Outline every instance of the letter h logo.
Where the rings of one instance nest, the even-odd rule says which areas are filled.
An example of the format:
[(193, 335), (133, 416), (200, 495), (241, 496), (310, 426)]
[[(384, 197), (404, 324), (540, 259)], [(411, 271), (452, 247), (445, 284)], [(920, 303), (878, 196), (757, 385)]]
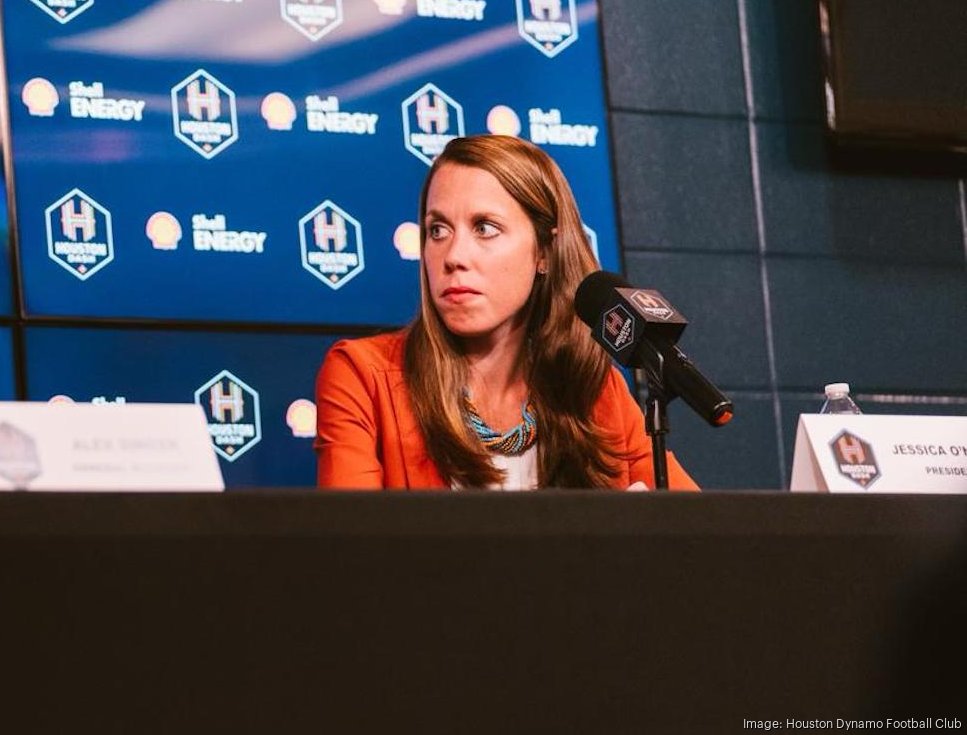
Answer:
[(329, 212), (331, 219), (327, 218), (327, 211), (322, 211), (314, 217), (313, 222), (314, 235), (317, 246), (322, 250), (340, 252), (347, 247), (347, 233), (345, 221), (341, 215), (333, 210)]
[(435, 95), (430, 91), (418, 98), (416, 102), (416, 114), (418, 126), (426, 133), (445, 133), (449, 127), (449, 114), (447, 102), (439, 95)]
[(560, 19), (562, 12), (561, 0), (530, 0), (531, 12), (534, 18), (552, 21), (556, 21)]
[(227, 383), (228, 391), (223, 390), (224, 383), (220, 380), (210, 388), (210, 407), (213, 418), (222, 423), (227, 422), (226, 413), (231, 415), (230, 422), (239, 422), (244, 416), (244, 400), (241, 387), (230, 380)]
[(613, 310), (608, 312), (605, 319), (605, 327), (609, 334), (616, 337), (620, 332), (625, 322), (624, 318), (617, 310)]
[[(206, 119), (211, 120), (217, 119), (221, 113), (221, 101), (218, 88), (208, 79), (195, 79), (187, 85), (187, 104), (189, 114), (196, 120)], [(204, 92), (200, 85), (204, 81)]]
[(837, 441), (837, 446), (843, 461), (852, 464), (866, 464), (866, 453), (862, 441), (852, 435), (846, 434), (842, 434)]
[(62, 231), (65, 237), (73, 241), (77, 241), (78, 229), (84, 242), (90, 241), (95, 236), (95, 217), (92, 205), (82, 199), (78, 200), (80, 207), (79, 211), (73, 207), (74, 200), (69, 200), (63, 203), (60, 208)]

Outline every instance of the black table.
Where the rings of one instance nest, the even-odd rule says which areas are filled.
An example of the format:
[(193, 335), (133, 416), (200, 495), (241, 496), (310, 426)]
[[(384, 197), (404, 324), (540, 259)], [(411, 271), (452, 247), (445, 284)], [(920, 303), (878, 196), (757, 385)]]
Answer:
[(744, 720), (780, 720), (784, 730), (799, 729), (793, 720), (883, 719), (957, 718), (966, 725), (967, 496), (754, 493), (638, 494), (580, 492), (419, 494), (354, 494), (269, 490), (226, 494), (0, 494), (0, 661), (8, 681), (0, 690), (0, 722), (19, 724), (6, 732), (217, 732), (450, 732), (727, 733), (753, 730)]

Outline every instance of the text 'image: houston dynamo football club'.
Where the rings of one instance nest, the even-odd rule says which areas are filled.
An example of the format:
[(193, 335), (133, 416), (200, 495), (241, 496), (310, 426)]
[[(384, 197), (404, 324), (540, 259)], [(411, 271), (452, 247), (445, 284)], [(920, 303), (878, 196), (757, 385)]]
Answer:
[[(25, 332), (26, 389), (33, 400), (197, 402), (203, 409), (228, 486), (314, 483), (312, 381), (326, 350), (339, 335), (408, 323), (417, 309), (419, 255), (418, 194), (429, 167), (451, 138), (484, 133), (516, 135), (542, 146), (557, 160), (574, 188), (590, 244), (604, 269), (619, 270), (596, 0), (163, 0), (119, 4), (104, 0), (9, 0), (2, 5), (10, 126), (8, 143), (19, 268), (19, 282)], [(300, 333), (287, 334), (276, 325), (298, 325)]]

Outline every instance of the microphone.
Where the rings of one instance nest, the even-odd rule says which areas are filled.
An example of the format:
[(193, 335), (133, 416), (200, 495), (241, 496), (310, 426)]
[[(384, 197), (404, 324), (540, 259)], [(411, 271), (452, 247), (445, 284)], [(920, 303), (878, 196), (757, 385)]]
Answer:
[(675, 344), (688, 321), (655, 290), (635, 288), (620, 275), (599, 270), (586, 276), (575, 293), (575, 309), (580, 319), (591, 328), (592, 336), (620, 364), (645, 370), (651, 380), (672, 398), (680, 397), (698, 414), (713, 426), (724, 426), (733, 416), (733, 403), (711, 383)]

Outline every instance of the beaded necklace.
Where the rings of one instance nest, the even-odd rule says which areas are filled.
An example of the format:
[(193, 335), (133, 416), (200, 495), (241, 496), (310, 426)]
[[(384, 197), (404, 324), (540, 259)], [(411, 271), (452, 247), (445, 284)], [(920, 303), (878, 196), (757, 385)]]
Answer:
[(537, 434), (537, 427), (533, 404), (526, 400), (521, 407), (522, 419), (520, 423), (503, 434), (498, 433), (490, 427), (486, 423), (479, 414), (465, 389), (463, 393), (463, 407), (467, 422), (489, 452), (511, 456), (522, 454), (536, 442)]

